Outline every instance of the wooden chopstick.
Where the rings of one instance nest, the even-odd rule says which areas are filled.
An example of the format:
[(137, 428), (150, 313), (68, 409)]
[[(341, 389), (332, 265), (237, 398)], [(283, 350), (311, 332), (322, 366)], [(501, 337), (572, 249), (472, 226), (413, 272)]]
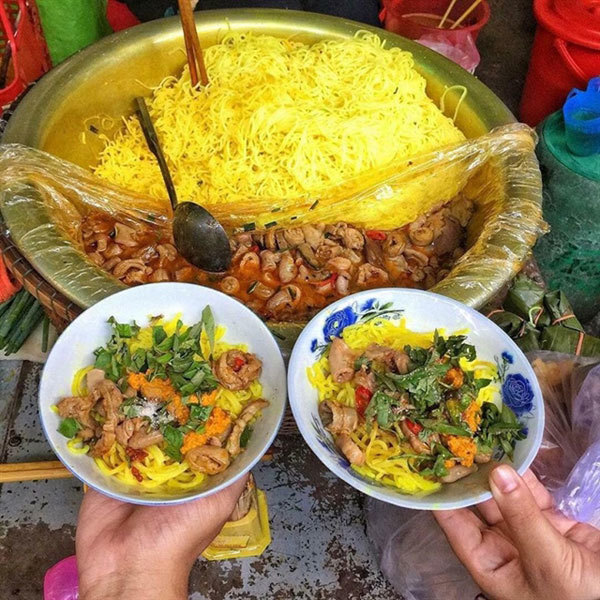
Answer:
[(445, 22), (457, 1), (458, 0), (451, 0), (451, 1), (439, 24), (436, 26), (439, 28), (443, 28)]
[(191, 81), (193, 86), (198, 85), (198, 71), (200, 75), (200, 80), (203, 86), (208, 85), (208, 78), (197, 31), (192, 7), (189, 0), (178, 0), (179, 11), (183, 29)]
[[(5, 483), (30, 481), (46, 479), (56, 479), (69, 478), (73, 476), (71, 472), (59, 461), (39, 461), (41, 462), (15, 463), (0, 464), (0, 484)], [(273, 455), (270, 449), (261, 458), (261, 462), (267, 462), (273, 459)]]
[(475, 0), (471, 6), (451, 25), (450, 29), (454, 29), (458, 27), (471, 13), (481, 2), (483, 0)]
[(43, 461), (40, 462), (0, 464), (0, 483), (4, 483), (39, 480), (44, 479), (59, 479), (72, 477), (71, 472), (62, 465), (61, 461)]

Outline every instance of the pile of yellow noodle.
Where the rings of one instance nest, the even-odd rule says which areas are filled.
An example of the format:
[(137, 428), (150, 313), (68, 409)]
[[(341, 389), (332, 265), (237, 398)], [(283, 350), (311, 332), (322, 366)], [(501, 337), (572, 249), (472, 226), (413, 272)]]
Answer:
[[(179, 78), (167, 77), (153, 92), (147, 103), (170, 167), (179, 197), (206, 205), (248, 203), (252, 199), (263, 200), (271, 210), (274, 198), (285, 204), (278, 209), (296, 206), (296, 201), (327, 190), (371, 170), (464, 140), (464, 136), (426, 94), (426, 80), (415, 70), (412, 55), (397, 48), (385, 49), (382, 40), (373, 33), (361, 32), (353, 39), (322, 41), (311, 46), (266, 35), (228, 33), (221, 42), (206, 49), (205, 56), (210, 84), (205, 88), (191, 88), (187, 67)], [(136, 116), (130, 116), (112, 139), (107, 137), (95, 173), (106, 180), (137, 192), (167, 198), (155, 157), (149, 151)]]
[[(135, 486), (141, 486), (146, 492), (153, 493), (176, 492), (197, 487), (204, 481), (206, 475), (192, 471), (186, 462), (177, 462), (166, 455), (159, 445), (153, 445), (144, 449), (148, 454), (142, 461), (129, 461), (124, 448), (116, 442), (107, 455), (95, 459), (96, 465), (104, 474), (116, 477), (121, 482)], [(240, 414), (244, 406), (250, 401), (262, 398), (262, 385), (257, 379), (246, 390), (236, 391), (228, 390), (219, 385), (215, 405), (229, 412), (233, 419)], [(235, 349), (248, 350), (245, 345), (232, 345), (222, 340), (226, 329), (222, 326), (217, 326), (215, 334), (216, 341), (213, 354), (215, 359), (228, 350)], [(152, 348), (152, 327), (145, 327), (130, 342), (130, 348), (133, 352), (138, 348)], [(84, 395), (88, 392), (85, 387), (85, 374), (93, 367), (89, 366), (81, 369), (75, 373), (72, 384), (72, 394), (77, 395)], [(75, 438), (66, 443), (70, 451), (79, 454), (87, 453), (90, 447)], [(173, 335), (179, 315), (167, 323), (161, 322), (154, 323), (163, 325), (167, 335)], [(201, 346), (205, 357), (209, 354), (208, 340), (203, 332), (201, 340)], [(131, 467), (136, 467), (143, 479), (140, 483), (131, 472)], [(180, 331), (186, 330), (185, 325)]]
[[(398, 455), (414, 452), (409, 445), (400, 441), (395, 432), (379, 429), (376, 422), (369, 428), (363, 422), (351, 436), (353, 440), (365, 454), (365, 464), (361, 466), (352, 465), (352, 468), (360, 474), (386, 485), (394, 487), (407, 494), (426, 494), (436, 491), (442, 484), (426, 479), (409, 467), (409, 459), (398, 458)], [(433, 332), (419, 333), (408, 330), (404, 319), (395, 321), (380, 318), (349, 326), (343, 330), (343, 338), (350, 348), (359, 353), (364, 351), (370, 344), (374, 343), (401, 350), (407, 345), (426, 348), (432, 346)], [(355, 385), (351, 382), (340, 384), (334, 383), (329, 367), (329, 359), (325, 354), (307, 371), (308, 379), (317, 390), (319, 402), (329, 400), (355, 407)], [(465, 370), (474, 371), (475, 378), (486, 378), (493, 379), (497, 372), (496, 366), (492, 363), (479, 360), (469, 362), (462, 359), (460, 365)], [(481, 390), (478, 397), (479, 404), (485, 401), (499, 402), (499, 389), (497, 384), (491, 384)]]

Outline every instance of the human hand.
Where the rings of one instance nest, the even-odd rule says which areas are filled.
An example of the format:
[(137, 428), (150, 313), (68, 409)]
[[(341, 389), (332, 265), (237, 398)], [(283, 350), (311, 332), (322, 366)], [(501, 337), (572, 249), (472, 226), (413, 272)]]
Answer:
[(443, 530), (454, 551), (481, 589), (493, 600), (598, 600), (600, 596), (600, 529), (569, 519), (556, 510), (551, 495), (535, 477), (531, 471), (527, 471), (522, 479), (509, 465), (500, 465), (491, 472), (490, 481), (493, 499), (477, 506), (478, 514), (468, 509), (435, 512), (434, 516)]
[(79, 577), (79, 599), (84, 600), (180, 600), (188, 598), (187, 588), (189, 573), (196, 559), (217, 535), (231, 514), (246, 483), (246, 478), (241, 478), (227, 488), (202, 499), (173, 506), (142, 506), (123, 503), (91, 490), (86, 493), (79, 515), (76, 537), (76, 549)]

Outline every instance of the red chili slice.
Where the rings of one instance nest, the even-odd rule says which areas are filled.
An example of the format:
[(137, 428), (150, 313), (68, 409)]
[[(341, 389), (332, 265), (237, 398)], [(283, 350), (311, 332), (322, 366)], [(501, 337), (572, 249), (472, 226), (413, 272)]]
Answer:
[(359, 415), (363, 417), (372, 397), (373, 392), (364, 386), (358, 386), (355, 391), (355, 407)]
[(387, 235), (385, 232), (377, 230), (367, 230), (366, 233), (367, 237), (375, 241), (382, 241), (386, 239)]
[(236, 372), (239, 372), (242, 367), (246, 364), (246, 362), (243, 358), (239, 357), (235, 357), (234, 362), (232, 369)]
[(256, 244), (252, 246), (249, 249), (250, 252), (258, 253), (259, 249), (260, 249), (258, 245)]
[(131, 467), (131, 471), (133, 476), (135, 477), (138, 482), (142, 482), (143, 481), (143, 477), (140, 472), (136, 467)]
[(413, 434), (417, 435), (423, 430), (423, 426), (418, 423), (412, 421), (406, 418), (405, 423), (408, 428)]

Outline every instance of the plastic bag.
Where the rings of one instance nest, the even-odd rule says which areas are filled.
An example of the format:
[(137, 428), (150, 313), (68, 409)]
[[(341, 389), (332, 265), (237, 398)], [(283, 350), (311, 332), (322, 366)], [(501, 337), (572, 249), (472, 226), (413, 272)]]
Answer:
[[(369, 229), (382, 230), (400, 227), (455, 199), (474, 203), (475, 210), (467, 224), (467, 251), (455, 263), (449, 274), (431, 289), (472, 306), (480, 306), (520, 269), (542, 229), (540, 174), (534, 152), (535, 134), (529, 127), (515, 124), (503, 127), (483, 136), (368, 173), (315, 199), (294, 203), (281, 199), (269, 203), (265, 200), (210, 205), (210, 210), (229, 231), (298, 226), (309, 223), (333, 223), (344, 221)], [(37, 150), (18, 145), (5, 145), (0, 148), (0, 209), (15, 244), (37, 271), (65, 295), (84, 308), (123, 288), (123, 284), (91, 261), (82, 251), (80, 224), (86, 214), (101, 211), (130, 220), (144, 220), (158, 227), (170, 227), (171, 208), (167, 199), (139, 195), (110, 185), (82, 168)]]
[[(600, 386), (600, 364), (585, 358), (542, 351), (527, 356), (532, 362), (543, 392), (546, 411), (545, 431), (541, 448), (532, 466), (533, 471), (554, 496), (558, 508), (569, 517), (600, 527)], [(444, 535), (430, 513), (401, 509), (370, 498), (366, 502), (367, 533), (377, 549), (381, 568), (386, 577), (406, 600), (474, 600), (481, 591), (453, 553)]]
[(36, 0), (44, 33), (50, 52), (53, 64), (56, 65), (78, 51), (112, 32), (106, 17), (106, 0)]
[(443, 29), (439, 32), (425, 35), (415, 41), (445, 56), (462, 67), (469, 72), (473, 74), (479, 63), (481, 58), (472, 36), (469, 31), (460, 32), (463, 34), (457, 37), (458, 32), (452, 31), (452, 39), (445, 35)]

